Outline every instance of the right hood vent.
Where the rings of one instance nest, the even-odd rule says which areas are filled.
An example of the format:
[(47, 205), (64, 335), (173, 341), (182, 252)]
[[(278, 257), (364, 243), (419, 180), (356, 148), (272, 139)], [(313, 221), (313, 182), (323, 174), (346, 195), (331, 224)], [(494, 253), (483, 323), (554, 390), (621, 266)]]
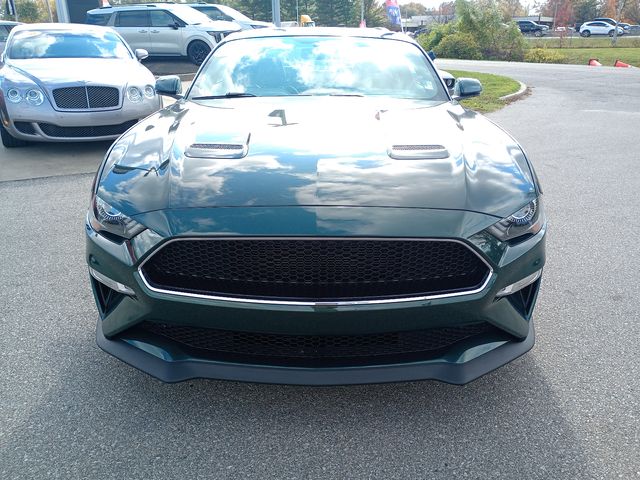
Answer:
[(412, 145), (407, 144), (403, 145), (392, 145), (387, 151), (389, 157), (399, 160), (437, 159), (444, 159), (449, 157), (449, 151), (442, 145), (428, 145), (424, 144), (420, 145)]

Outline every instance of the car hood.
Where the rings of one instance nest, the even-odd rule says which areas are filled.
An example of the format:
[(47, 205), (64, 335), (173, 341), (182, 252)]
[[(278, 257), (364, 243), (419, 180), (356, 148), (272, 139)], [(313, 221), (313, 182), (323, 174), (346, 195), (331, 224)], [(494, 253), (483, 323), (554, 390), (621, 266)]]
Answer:
[(533, 173), (520, 147), (509, 135), (482, 116), (451, 103), (440, 104), (343, 97), (272, 97), (268, 98), (241, 98), (203, 102), (209, 105), (181, 101), (149, 117), (122, 137), (115, 152), (106, 163), (98, 187), (100, 197), (129, 216), (153, 210), (216, 207), (330, 206), (428, 208), (472, 211), (502, 217), (513, 213), (537, 195)]
[(210, 20), (209, 22), (200, 24), (193, 24), (190, 26), (201, 30), (205, 31), (226, 32), (236, 32), (241, 30), (241, 27), (236, 23), (232, 21), (216, 20)]
[(80, 80), (86, 84), (113, 85), (122, 85), (126, 83), (143, 85), (155, 83), (154, 78), (149, 70), (134, 59), (75, 58), (10, 60), (3, 70), (12, 70), (13, 76), (17, 74), (27, 78), (43, 87), (53, 85), (78, 84)]

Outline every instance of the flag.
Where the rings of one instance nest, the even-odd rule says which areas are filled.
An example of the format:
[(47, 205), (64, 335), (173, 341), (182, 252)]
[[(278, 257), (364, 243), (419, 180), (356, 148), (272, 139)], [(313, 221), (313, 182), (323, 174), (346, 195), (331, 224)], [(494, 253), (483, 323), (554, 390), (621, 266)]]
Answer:
[(399, 6), (397, 0), (387, 0), (385, 1), (387, 13), (389, 20), (392, 25), (401, 25), (401, 15)]
[(7, 14), (11, 16), (15, 16), (15, 5), (14, 0), (6, 0), (6, 6), (5, 10)]
[(364, 19), (362, 19), (359, 26), (361, 28), (366, 28), (366, 20)]

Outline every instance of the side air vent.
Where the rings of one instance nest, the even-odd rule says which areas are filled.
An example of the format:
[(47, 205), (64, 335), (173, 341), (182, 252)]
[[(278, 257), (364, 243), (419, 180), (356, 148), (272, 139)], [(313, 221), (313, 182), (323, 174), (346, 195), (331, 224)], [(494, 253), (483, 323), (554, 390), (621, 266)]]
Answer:
[(193, 143), (186, 149), (185, 154), (187, 157), (198, 158), (228, 158), (226, 159), (242, 158), (246, 156), (248, 152), (248, 144), (214, 143)]
[(444, 159), (449, 157), (449, 151), (442, 145), (392, 145), (388, 150), (389, 157), (400, 160), (423, 159)]

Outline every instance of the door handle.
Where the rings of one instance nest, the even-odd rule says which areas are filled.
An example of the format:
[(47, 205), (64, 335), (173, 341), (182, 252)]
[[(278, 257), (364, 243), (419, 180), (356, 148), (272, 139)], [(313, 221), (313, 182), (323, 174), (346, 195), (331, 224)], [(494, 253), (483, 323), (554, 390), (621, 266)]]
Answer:
[(139, 30), (138, 33), (147, 33), (147, 30)]
[(149, 32), (154, 33), (160, 33), (159, 30), (152, 30)]

